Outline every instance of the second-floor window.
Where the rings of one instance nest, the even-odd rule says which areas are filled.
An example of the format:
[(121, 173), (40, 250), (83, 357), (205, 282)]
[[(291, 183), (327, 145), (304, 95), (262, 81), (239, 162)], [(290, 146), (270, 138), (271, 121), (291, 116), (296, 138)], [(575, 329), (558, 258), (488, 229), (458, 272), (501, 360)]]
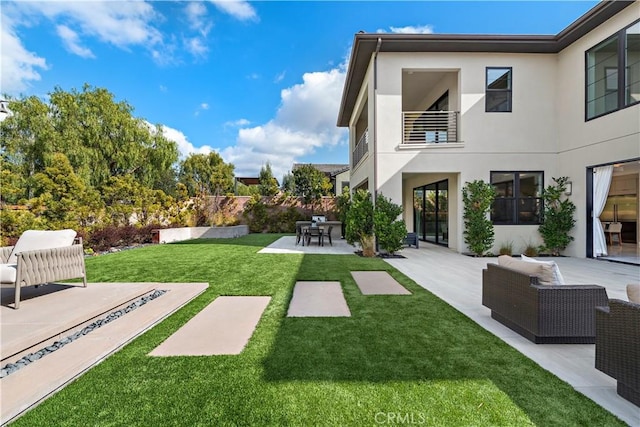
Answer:
[(485, 102), (486, 112), (512, 112), (512, 67), (486, 67), (486, 85)]
[(586, 53), (586, 116), (587, 120), (612, 112), (640, 102), (640, 21), (637, 21), (590, 49)]
[(496, 171), (491, 173), (491, 183), (497, 193), (491, 211), (491, 219), (495, 225), (529, 225), (541, 223), (543, 208), (542, 192), (543, 188), (543, 172), (539, 171)]

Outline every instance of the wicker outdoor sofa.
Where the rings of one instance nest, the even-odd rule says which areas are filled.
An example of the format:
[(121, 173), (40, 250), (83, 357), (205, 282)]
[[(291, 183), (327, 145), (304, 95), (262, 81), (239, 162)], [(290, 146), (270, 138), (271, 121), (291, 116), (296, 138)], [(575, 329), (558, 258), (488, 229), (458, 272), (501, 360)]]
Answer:
[(595, 364), (596, 368), (617, 380), (617, 390), (618, 394), (640, 407), (640, 304), (611, 298), (607, 307), (597, 307), (596, 312), (596, 331)]
[(87, 287), (83, 245), (81, 238), (77, 238), (74, 230), (44, 231), (28, 230), (24, 232), (15, 246), (0, 248), (0, 281), (4, 284), (11, 284), (15, 285), (14, 309), (18, 309), (20, 305), (21, 286), (36, 286), (58, 281), (78, 278), (82, 278), (84, 287)]
[(605, 287), (595, 285), (539, 285), (539, 278), (513, 269), (490, 263), (483, 271), (482, 304), (491, 309), (491, 317), (535, 343), (594, 343), (596, 334), (595, 325), (595, 306), (607, 306), (608, 300)]

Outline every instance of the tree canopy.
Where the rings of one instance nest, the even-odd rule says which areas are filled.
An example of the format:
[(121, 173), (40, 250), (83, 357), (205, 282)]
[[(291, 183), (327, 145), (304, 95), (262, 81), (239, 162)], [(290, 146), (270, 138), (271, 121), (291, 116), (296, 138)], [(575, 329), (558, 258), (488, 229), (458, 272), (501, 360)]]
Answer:
[(312, 165), (309, 164), (300, 166), (293, 171), (294, 190), (294, 194), (302, 198), (304, 204), (312, 204), (319, 200), (324, 195), (328, 195), (332, 185), (326, 175), (321, 172)]
[(259, 191), (262, 196), (274, 196), (279, 192), (278, 183), (276, 179), (273, 174), (270, 163), (268, 161), (261, 169), (259, 175)]
[[(27, 228), (81, 228), (103, 224), (127, 224), (133, 220), (142, 225), (159, 219), (168, 220), (167, 209), (173, 199), (164, 193), (178, 194), (176, 170), (178, 159), (177, 144), (164, 137), (162, 128), (133, 115), (133, 107), (125, 101), (116, 101), (114, 95), (105, 89), (84, 85), (82, 90), (65, 91), (57, 86), (46, 100), (33, 96), (10, 99), (8, 105), (10, 113), (0, 123), (0, 161), (2, 184), (0, 202), (2, 206), (3, 236), (14, 236)], [(157, 214), (164, 208), (166, 213)], [(9, 209), (6, 205), (17, 205)]]
[(49, 104), (34, 96), (21, 99), (10, 100), (9, 107), (12, 113), (0, 123), (2, 151), (8, 162), (15, 166), (14, 171), (27, 180), (24, 197), (32, 197), (33, 183), (30, 179), (37, 173), (44, 171), (47, 156), (57, 153), (65, 154), (73, 170), (86, 184), (98, 189), (106, 185), (112, 177), (132, 175), (140, 184), (151, 188), (166, 178), (167, 172), (178, 159), (177, 145), (163, 136), (162, 127), (152, 125), (142, 119), (133, 116), (133, 107), (124, 101), (116, 102), (113, 95), (105, 89), (84, 85), (81, 91), (73, 90), (67, 92), (58, 87), (49, 95)]
[(221, 156), (215, 152), (211, 152), (208, 154), (192, 154), (180, 163), (179, 181), (185, 185), (190, 196), (218, 196), (223, 195), (228, 192), (232, 192), (234, 187), (234, 165), (225, 163)]

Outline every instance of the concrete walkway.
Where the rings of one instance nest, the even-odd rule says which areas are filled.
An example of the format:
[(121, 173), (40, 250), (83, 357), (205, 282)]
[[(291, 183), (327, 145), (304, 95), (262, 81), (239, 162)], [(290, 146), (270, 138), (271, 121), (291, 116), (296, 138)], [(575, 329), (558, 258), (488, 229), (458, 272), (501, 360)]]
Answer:
[[(616, 380), (595, 369), (595, 344), (534, 344), (490, 317), (490, 310), (481, 304), (482, 270), (487, 263), (497, 263), (497, 258), (472, 258), (435, 245), (425, 244), (419, 249), (408, 248), (401, 251), (405, 259), (386, 259), (387, 262), (422, 286), (531, 359), (545, 369), (551, 372), (631, 426), (640, 426), (640, 409), (616, 394)], [(640, 282), (640, 267), (598, 260), (560, 257), (551, 259), (555, 260), (568, 284), (597, 284), (607, 287), (608, 298), (626, 299), (626, 284)]]
[(241, 353), (251, 338), (264, 311), (271, 300), (270, 296), (220, 296), (212, 302), (151, 352), (150, 356), (201, 356), (224, 355), (236, 355)]
[(327, 282), (315, 281), (298, 281), (295, 285), (288, 310), (287, 317), (351, 317), (350, 311), (343, 293), (342, 287), (340, 282), (331, 281)]

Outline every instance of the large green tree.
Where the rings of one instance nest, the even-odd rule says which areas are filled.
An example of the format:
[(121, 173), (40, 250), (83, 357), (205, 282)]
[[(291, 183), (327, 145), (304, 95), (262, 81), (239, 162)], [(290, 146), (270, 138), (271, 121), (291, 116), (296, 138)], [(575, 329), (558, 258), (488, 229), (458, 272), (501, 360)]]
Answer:
[(331, 188), (331, 184), (328, 177), (310, 164), (299, 166), (293, 171), (294, 189), (294, 194), (301, 198), (305, 205), (311, 205), (313, 211), (314, 204), (321, 199), (322, 195), (328, 195)]
[(10, 100), (8, 107), (11, 112), (0, 124), (0, 149), (6, 164), (24, 183), (23, 193), (16, 198), (33, 198), (33, 186), (32, 177), (37, 173), (44, 171), (47, 156), (55, 151), (59, 137), (50, 113), (50, 106), (35, 96), (31, 96), (20, 100)]
[(268, 161), (261, 169), (259, 175), (259, 191), (262, 196), (273, 196), (277, 194), (279, 190), (277, 181), (273, 174), (270, 163)]
[(33, 178), (35, 197), (29, 201), (32, 212), (38, 214), (45, 220), (48, 227), (56, 229), (67, 228), (75, 228), (79, 225), (85, 226), (94, 221), (100, 213), (102, 206), (99, 195), (95, 190), (87, 186), (82, 179), (75, 174), (67, 157), (61, 153), (55, 153), (47, 157), (44, 170), (35, 174)]
[(76, 174), (92, 187), (100, 190), (112, 177), (130, 175), (142, 185), (152, 188), (166, 181), (167, 172), (178, 159), (177, 145), (163, 136), (162, 127), (149, 124), (144, 119), (133, 117), (133, 107), (125, 101), (115, 102), (114, 95), (105, 89), (84, 85), (81, 91), (74, 89), (68, 92), (57, 87), (49, 95), (49, 103), (33, 96), (21, 99), (11, 99), (8, 106), (11, 113), (0, 124), (0, 141), (3, 155), (27, 181), (25, 197), (32, 198), (33, 184), (29, 179), (39, 172), (44, 172), (46, 157), (57, 152), (65, 154)]
[(185, 185), (190, 196), (220, 196), (233, 191), (234, 179), (234, 168), (233, 164), (227, 164), (217, 152), (211, 152), (207, 154), (191, 154), (180, 163), (179, 182)]

